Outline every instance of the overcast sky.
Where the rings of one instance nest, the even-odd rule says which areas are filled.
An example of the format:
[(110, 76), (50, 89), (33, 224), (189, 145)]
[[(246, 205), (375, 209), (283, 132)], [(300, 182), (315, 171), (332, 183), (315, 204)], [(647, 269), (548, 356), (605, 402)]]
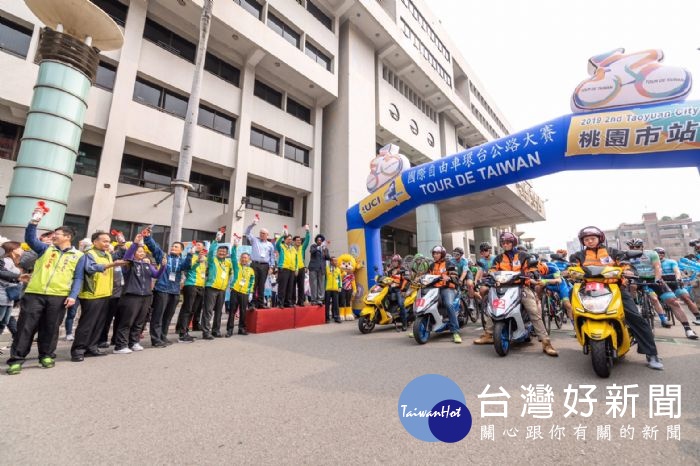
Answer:
[[(477, 75), (485, 89), (510, 123), (512, 131), (516, 132), (571, 112), (569, 102), (572, 91), (587, 75), (587, 60), (592, 56), (623, 46), (629, 52), (661, 48), (665, 55), (664, 64), (686, 67), (697, 82), (687, 100), (700, 100), (700, 39), (697, 23), (700, 18), (700, 2), (683, 0), (650, 1), (646, 0), (590, 0), (583, 2), (544, 0), (517, 1), (479, 0), (425, 0)], [(642, 212), (657, 212), (659, 218), (687, 213), (695, 220), (700, 220), (700, 177), (696, 168), (657, 170), (615, 170), (560, 173), (530, 180), (538, 193), (545, 201), (547, 220), (519, 226), (525, 237), (536, 237), (535, 246), (566, 247), (566, 241), (574, 239), (579, 228), (590, 224), (609, 230), (619, 224), (640, 222)], [(573, 199), (565, 197), (566, 188), (584, 183), (599, 186), (620, 186), (613, 199)], [(673, 21), (663, 23), (661, 18)]]

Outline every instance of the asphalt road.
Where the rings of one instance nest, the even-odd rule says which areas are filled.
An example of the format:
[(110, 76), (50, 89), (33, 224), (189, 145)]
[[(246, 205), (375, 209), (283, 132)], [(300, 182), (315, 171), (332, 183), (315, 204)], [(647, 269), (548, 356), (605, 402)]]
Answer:
[[(684, 339), (681, 327), (657, 329), (658, 345), (667, 370), (659, 372), (645, 368), (643, 356), (630, 353), (607, 380), (598, 379), (567, 328), (552, 335), (560, 358), (546, 357), (539, 344), (515, 348), (507, 358), (498, 357), (491, 346), (475, 346), (470, 343), (481, 332), (472, 324), (463, 330), (464, 344), (453, 344), (449, 335), (436, 336), (424, 347), (392, 329), (379, 329), (369, 335), (359, 335), (355, 321), (285, 331), (182, 344), (130, 354), (87, 359), (82, 363), (70, 363), (67, 342), (60, 342), (56, 368), (43, 370), (33, 358), (19, 376), (0, 375), (2, 433), (0, 437), (0, 464), (359, 464), (445, 464), (457, 462), (543, 464), (564, 462), (572, 464), (698, 464), (700, 456), (700, 391), (698, 379), (700, 344)], [(447, 376), (461, 387), (473, 417), (473, 427), (466, 439), (453, 444), (424, 442), (411, 437), (398, 418), (398, 398), (408, 382), (429, 372)], [(682, 384), (681, 418), (649, 418), (649, 384)], [(565, 417), (564, 390), (568, 384), (595, 384), (597, 400), (592, 417)], [(534, 419), (523, 411), (522, 385), (549, 384), (554, 392), (553, 415), (548, 419)], [(605, 386), (637, 384), (636, 417), (613, 418), (607, 414)], [(508, 418), (481, 418), (479, 395), (489, 383), (493, 393), (500, 385), (510, 394)], [(681, 440), (667, 440), (667, 425), (680, 425)], [(641, 438), (646, 425), (658, 427), (657, 440)], [(598, 426), (610, 425), (611, 440), (597, 439)], [(528, 430), (540, 425), (543, 439), (526, 439)], [(622, 425), (636, 429), (632, 440), (619, 437)], [(551, 427), (565, 427), (561, 440), (551, 439)], [(493, 424), (494, 440), (481, 439), (482, 431)], [(586, 440), (576, 440), (574, 427), (586, 427)]]

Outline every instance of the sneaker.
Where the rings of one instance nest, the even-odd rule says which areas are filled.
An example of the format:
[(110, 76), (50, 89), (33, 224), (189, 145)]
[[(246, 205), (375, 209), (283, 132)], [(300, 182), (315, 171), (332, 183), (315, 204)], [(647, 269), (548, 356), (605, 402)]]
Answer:
[(647, 355), (646, 357), (647, 361), (647, 366), (652, 369), (659, 370), (663, 370), (663, 365), (660, 361), (657, 355), (651, 356)]
[(659, 318), (661, 325), (665, 328), (670, 328), (672, 327), (671, 323), (668, 322), (668, 318), (665, 315), (661, 316), (660, 314)]
[(194, 338), (187, 334), (183, 334), (185, 335), (181, 335), (178, 340), (179, 343), (192, 343), (194, 340)]
[(248, 333), (246, 329), (245, 328), (241, 329), (239, 327), (238, 334), (241, 335), (248, 335)]
[(16, 375), (20, 373), (22, 368), (21, 364), (17, 363), (13, 364), (10, 364), (8, 368), (6, 369), (6, 373), (9, 375)]
[(409, 331), (408, 335), (407, 333), (408, 338), (414, 338), (414, 335), (412, 331)]
[(473, 341), (474, 344), (480, 345), (493, 344), (494, 342), (492, 333), (484, 332), (479, 338)]
[(40, 363), (43, 368), (53, 368), (55, 365), (55, 361), (53, 358), (49, 357), (44, 357), (40, 359)]
[(109, 342), (101, 342), (98, 344), (98, 348), (105, 349), (110, 347)]
[(212, 335), (208, 334), (204, 334), (202, 338), (205, 340), (214, 340), (214, 337)]
[(696, 316), (695, 320), (693, 322), (694, 325), (700, 325), (700, 316)]
[(136, 344), (132, 345), (131, 349), (133, 352), (142, 351), (145, 349), (138, 343), (134, 343)]
[(453, 342), (458, 344), (462, 343), (462, 341), (461, 336), (457, 333), (453, 333)]
[(129, 354), (133, 352), (133, 350), (126, 347), (125, 348), (117, 349), (113, 349), (113, 353), (116, 354)]
[(73, 334), (67, 334), (65, 338), (67, 342), (68, 341), (73, 341), (74, 339), (74, 338)]
[(685, 332), (686, 337), (689, 339), (696, 340), (698, 339), (698, 335), (691, 329), (687, 329)]
[(168, 346), (168, 345), (162, 342), (157, 342), (152, 344), (152, 347), (159, 348), (164, 348)]

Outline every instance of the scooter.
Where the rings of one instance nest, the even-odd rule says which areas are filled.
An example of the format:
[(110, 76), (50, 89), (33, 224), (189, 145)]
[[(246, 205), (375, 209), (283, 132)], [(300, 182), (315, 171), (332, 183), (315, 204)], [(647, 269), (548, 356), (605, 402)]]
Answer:
[[(391, 291), (391, 286), (394, 282), (391, 277), (382, 276), (375, 279), (377, 283), (370, 289), (364, 300), (364, 306), (360, 313), (358, 323), (358, 327), (361, 333), (366, 334), (371, 333), (374, 329), (376, 325), (394, 325), (399, 331), (401, 324), (399, 302)], [(412, 309), (418, 293), (418, 285), (412, 283), (409, 294), (404, 298), (404, 306), (407, 312), (407, 321), (409, 325), (413, 320), (413, 314)]]
[[(424, 344), (428, 342), (431, 332), (437, 333), (441, 333), (449, 330), (449, 310), (439, 305), (441, 288), (434, 286), (443, 279), (440, 275), (427, 274), (420, 277), (420, 284), (421, 288), (420, 295), (415, 302), (415, 320), (413, 324), (413, 336), (418, 344)], [(466, 308), (460, 304), (460, 294), (456, 291), (454, 302), (450, 304), (458, 308), (457, 320), (460, 329), (467, 323)]]
[(487, 297), (487, 307), (486, 311), (493, 321), (494, 325), (494, 349), (499, 356), (506, 357), (513, 343), (529, 342), (534, 334), (534, 328), (525, 309), (522, 305), (522, 281), (526, 278), (518, 271), (495, 271), (490, 273), (485, 277), (484, 284), (490, 287)]
[[(574, 314), (574, 326), (577, 338), (583, 349), (584, 354), (590, 354), (594, 371), (599, 377), (608, 378), (611, 374), (614, 361), (623, 357), (630, 349), (633, 339), (626, 324), (619, 283), (623, 276), (623, 267), (609, 265), (601, 266), (573, 266), (568, 269), (570, 278), (574, 283), (571, 301)], [(639, 257), (643, 251), (625, 251), (618, 259)]]

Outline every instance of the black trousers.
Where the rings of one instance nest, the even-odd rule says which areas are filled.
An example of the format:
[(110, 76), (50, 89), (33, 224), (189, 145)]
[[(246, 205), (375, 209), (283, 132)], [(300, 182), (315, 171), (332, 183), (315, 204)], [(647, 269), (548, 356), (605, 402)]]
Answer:
[[(206, 287), (204, 294), (204, 308), (200, 325), (204, 335), (209, 334), (220, 335), (220, 329), (222, 313), (225, 299), (225, 290), (220, 290), (210, 287)], [(213, 323), (211, 322), (212, 318), (213, 314)]]
[(22, 298), (20, 304), (21, 308), (17, 324), (17, 331), (12, 343), (11, 356), (8, 360), (8, 364), (18, 363), (22, 364), (29, 353), (33, 343), (34, 337), (38, 332), (38, 342), (39, 358), (48, 357), (55, 358), (55, 351), (58, 341), (58, 331), (67, 310), (64, 306), (65, 296), (52, 296), (36, 294), (25, 294)]
[(352, 295), (353, 291), (351, 290), (342, 290), (340, 291), (339, 292), (339, 306), (342, 307), (351, 307), (352, 305)]
[(638, 353), (649, 355), (657, 355), (657, 350), (652, 331), (648, 323), (641, 315), (630, 293), (625, 289), (621, 289), (621, 295), (625, 316), (625, 320), (632, 334), (635, 338), (638, 346), (637, 349)]
[(99, 343), (108, 342), (109, 340), (109, 331), (112, 326), (112, 333), (111, 344), (115, 345), (115, 338), (119, 325), (119, 315), (118, 310), (120, 297), (111, 297), (109, 302), (106, 319), (100, 336)]
[(268, 274), (269, 268), (269, 264), (260, 262), (253, 262), (252, 265), (255, 277), (255, 284), (253, 296), (253, 302), (255, 307), (259, 308), (264, 306), (264, 293), (265, 285)]
[(326, 290), (325, 293), (325, 303), (326, 321), (330, 320), (331, 316), (330, 311), (332, 311), (332, 316), (334, 320), (339, 320), (339, 292)]
[(74, 340), (71, 349), (71, 356), (77, 356), (83, 355), (87, 352), (95, 353), (99, 351), (97, 347), (107, 315), (109, 305), (110, 297), (93, 299), (85, 299), (81, 298), (81, 313), (77, 328), (74, 335)]
[(150, 334), (152, 344), (163, 343), (167, 337), (168, 329), (179, 300), (179, 294), (171, 294), (154, 290), (153, 304), (150, 325)]
[(248, 295), (231, 289), (230, 301), (231, 307), (227, 323), (227, 332), (233, 332), (234, 324), (234, 318), (237, 310), (239, 310), (239, 331), (240, 331), (246, 328), (245, 322), (248, 303)]
[(128, 346), (129, 348), (140, 341), (140, 334), (150, 306), (151, 296), (144, 296), (128, 294), (120, 298), (118, 310), (118, 318), (115, 318), (115, 323), (118, 322), (118, 327), (115, 333), (115, 349), (122, 349)]
[(305, 294), (305, 275), (306, 268), (302, 268), (298, 270), (298, 271), (294, 281), (294, 286), (296, 294), (296, 304), (299, 306), (303, 306), (306, 297)]
[(294, 286), (295, 276), (294, 271), (288, 269), (280, 268), (278, 271), (278, 307), (291, 307), (294, 303)]
[[(198, 313), (201, 317), (201, 309), (203, 301), (204, 291), (204, 287), (192, 286), (185, 286), (183, 290), (183, 303), (180, 309), (177, 322), (176, 330), (180, 336), (188, 333), (190, 320), (193, 315), (198, 315), (195, 311), (199, 311)], [(199, 320), (194, 320), (195, 324), (199, 322)]]

